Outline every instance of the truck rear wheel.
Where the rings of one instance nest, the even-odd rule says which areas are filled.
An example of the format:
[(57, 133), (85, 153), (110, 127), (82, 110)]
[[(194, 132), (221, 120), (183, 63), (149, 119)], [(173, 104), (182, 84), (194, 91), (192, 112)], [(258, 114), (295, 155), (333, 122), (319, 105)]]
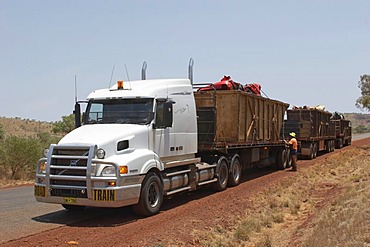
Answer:
[(239, 156), (235, 154), (231, 161), (228, 177), (228, 185), (231, 186), (236, 186), (240, 183), (242, 172)]
[(135, 212), (139, 215), (146, 216), (150, 216), (158, 213), (162, 204), (163, 200), (163, 187), (160, 178), (154, 173), (152, 172), (147, 174), (146, 178), (144, 180), (142, 185), (140, 198), (138, 204), (134, 205)]
[(212, 184), (212, 188), (217, 191), (222, 191), (226, 189), (228, 184), (228, 169), (227, 160), (225, 157), (221, 157), (218, 162), (216, 169), (216, 175), (218, 178), (218, 180), (214, 183)]

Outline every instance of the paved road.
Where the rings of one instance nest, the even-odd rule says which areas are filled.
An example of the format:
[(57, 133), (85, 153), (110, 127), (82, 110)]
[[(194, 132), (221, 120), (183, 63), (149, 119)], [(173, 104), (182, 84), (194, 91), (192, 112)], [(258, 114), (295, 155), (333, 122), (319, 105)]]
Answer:
[[(61, 205), (41, 203), (36, 201), (33, 195), (33, 186), (25, 186), (23, 187), (10, 188), (4, 189), (0, 189), (0, 217), (1, 221), (0, 228), (0, 244), (12, 240), (38, 233), (43, 231), (77, 223), (83, 220), (101, 216), (102, 214), (102, 210), (90, 208), (83, 211), (85, 213), (75, 212), (70, 212), (64, 209)], [(103, 215), (110, 213), (112, 213), (112, 210), (107, 210), (107, 212), (103, 212)]]
[[(35, 200), (33, 194), (33, 186), (26, 186), (24, 187), (18, 187), (14, 188), (0, 189), (0, 217), (1, 221), (0, 228), (0, 244), (16, 239), (67, 225), (72, 225), (87, 219), (92, 219), (113, 214), (117, 214), (117, 209), (102, 210), (91, 208), (86, 209), (82, 215), (81, 212), (69, 212), (59, 205), (40, 203)], [(353, 135), (353, 140), (357, 140), (370, 137), (370, 133), (357, 135)]]

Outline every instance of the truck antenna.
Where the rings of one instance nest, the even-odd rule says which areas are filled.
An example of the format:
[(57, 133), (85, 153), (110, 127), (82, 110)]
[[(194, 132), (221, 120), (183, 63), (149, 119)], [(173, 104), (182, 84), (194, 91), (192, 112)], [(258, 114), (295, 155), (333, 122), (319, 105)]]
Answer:
[(193, 68), (194, 62), (193, 58), (190, 58), (189, 62), (188, 71), (188, 77), (192, 85), (193, 85)]
[(124, 64), (126, 72), (127, 78), (131, 89), (131, 87), (129, 75), (126, 64)]
[(77, 77), (75, 74), (75, 104), (77, 101)]
[(144, 61), (142, 67), (142, 72), (141, 76), (142, 78), (140, 79), (145, 80), (146, 80), (146, 73), (147, 65), (146, 61)]
[(108, 88), (110, 88), (111, 84), (114, 71), (115, 67), (115, 66), (114, 64), (112, 70), (109, 84)]

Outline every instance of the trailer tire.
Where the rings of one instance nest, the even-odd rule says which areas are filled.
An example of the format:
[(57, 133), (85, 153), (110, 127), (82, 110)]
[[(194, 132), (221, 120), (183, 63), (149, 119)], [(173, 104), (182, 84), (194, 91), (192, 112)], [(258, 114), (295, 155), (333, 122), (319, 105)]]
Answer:
[(291, 167), (292, 159), (291, 161), (290, 149), (287, 149), (287, 156), (286, 154), (287, 158), (286, 168), (290, 168)]
[(308, 155), (308, 159), (312, 160), (313, 158), (314, 160), (314, 148), (313, 144), (310, 144), (310, 154)]
[(331, 151), (329, 152), (333, 152), (335, 149), (335, 140), (331, 140), (330, 143), (331, 141)]
[(314, 143), (313, 146), (313, 158), (316, 158), (317, 157), (318, 149), (317, 143)]
[(149, 172), (145, 178), (142, 185), (140, 198), (138, 204), (133, 206), (134, 210), (138, 215), (145, 216), (150, 216), (158, 213), (161, 207), (163, 200), (163, 186), (161, 181), (159, 177), (153, 172)]
[(212, 184), (212, 188), (216, 191), (222, 191), (226, 189), (228, 184), (228, 163), (226, 158), (222, 156), (218, 161), (218, 163), (216, 169), (216, 175), (218, 178), (216, 182)]
[(283, 148), (284, 149), (280, 149), (277, 151), (276, 160), (276, 168), (280, 170), (286, 169), (288, 161), (288, 156), (287, 158), (288, 153), (287, 149)]
[(240, 162), (239, 155), (234, 155), (232, 159), (231, 160), (229, 172), (228, 177), (228, 185), (231, 186), (237, 186), (240, 182), (242, 174), (242, 170)]
[(342, 139), (338, 139), (337, 146), (338, 149), (341, 149), (343, 147), (343, 143)]
[(66, 204), (62, 204), (62, 205), (66, 210), (71, 211), (80, 211), (86, 208), (84, 207), (86, 206), (74, 205)]

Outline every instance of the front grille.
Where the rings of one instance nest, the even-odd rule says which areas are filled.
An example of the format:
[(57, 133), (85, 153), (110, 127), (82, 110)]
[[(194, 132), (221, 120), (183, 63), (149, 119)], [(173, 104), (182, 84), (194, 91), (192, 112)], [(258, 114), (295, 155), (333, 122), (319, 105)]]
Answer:
[[(52, 153), (50, 161), (50, 187), (52, 196), (63, 196), (83, 198), (87, 197), (86, 189), (87, 187), (87, 179), (88, 167), (94, 155), (94, 146), (72, 146), (54, 145), (49, 149)], [(70, 187), (79, 187), (75, 189)], [(80, 192), (85, 190), (85, 193)]]

